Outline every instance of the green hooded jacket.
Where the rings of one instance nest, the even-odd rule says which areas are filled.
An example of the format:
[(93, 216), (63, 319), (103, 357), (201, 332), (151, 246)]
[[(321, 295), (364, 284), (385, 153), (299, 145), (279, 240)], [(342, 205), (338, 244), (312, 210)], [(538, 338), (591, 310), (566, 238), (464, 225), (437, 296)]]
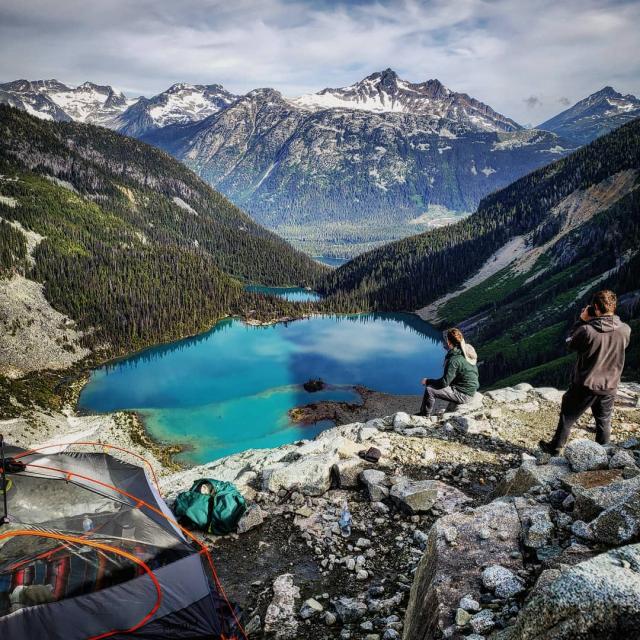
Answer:
[(461, 393), (471, 396), (475, 394), (479, 387), (479, 377), (477, 365), (477, 357), (475, 351), (471, 346), (463, 342), (462, 349), (456, 346), (448, 351), (445, 357), (444, 376), (435, 382), (439, 388), (450, 387)]

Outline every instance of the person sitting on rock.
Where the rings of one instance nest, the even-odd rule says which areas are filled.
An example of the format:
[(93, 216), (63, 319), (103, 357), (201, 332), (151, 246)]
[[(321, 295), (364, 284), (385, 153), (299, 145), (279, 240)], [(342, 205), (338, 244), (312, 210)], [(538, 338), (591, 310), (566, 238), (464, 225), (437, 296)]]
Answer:
[(434, 380), (424, 378), (420, 383), (426, 387), (421, 407), (418, 415), (429, 416), (435, 412), (437, 400), (446, 403), (446, 409), (451, 405), (465, 404), (471, 401), (479, 386), (479, 380), (476, 351), (471, 345), (467, 344), (461, 331), (457, 327), (445, 331), (445, 346), (447, 350), (444, 363), (444, 374), (440, 379)]
[(539, 442), (540, 449), (545, 453), (557, 455), (567, 442), (573, 425), (590, 407), (596, 423), (596, 442), (602, 445), (609, 444), (614, 401), (624, 366), (625, 351), (629, 344), (631, 329), (616, 316), (617, 297), (613, 291), (603, 290), (594, 294), (591, 304), (583, 309), (578, 320), (572, 328), (567, 339), (569, 349), (578, 353), (569, 388), (562, 398), (559, 422), (552, 440)]

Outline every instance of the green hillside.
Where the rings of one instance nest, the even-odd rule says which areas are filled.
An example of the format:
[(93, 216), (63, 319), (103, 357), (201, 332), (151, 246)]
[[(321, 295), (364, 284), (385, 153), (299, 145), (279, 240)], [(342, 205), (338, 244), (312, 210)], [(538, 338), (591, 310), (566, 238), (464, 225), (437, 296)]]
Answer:
[[(484, 385), (524, 380), (547, 384), (565, 384), (568, 364), (564, 344), (565, 331), (594, 290), (607, 286), (619, 292), (622, 316), (631, 322), (640, 315), (637, 292), (640, 288), (640, 120), (635, 120), (552, 165), (534, 172), (484, 199), (474, 214), (459, 223), (396, 242), (356, 258), (329, 275), (321, 288), (340, 306), (378, 310), (416, 310), (431, 304), (446, 294), (454, 295), (431, 309), (431, 316), (439, 326), (462, 325), (479, 347)], [(497, 259), (509, 242), (516, 242), (518, 256), (501, 268)], [(638, 370), (638, 350), (635, 338), (629, 354), (628, 373)], [(463, 283), (483, 270), (487, 275), (474, 285)], [(498, 267), (491, 269), (494, 259)]]
[[(201, 331), (223, 315), (238, 313), (265, 318), (302, 312), (298, 305), (245, 293), (244, 284), (251, 281), (267, 285), (313, 285), (326, 269), (260, 226), (171, 157), (156, 149), (103, 128), (80, 124), (45, 122), (8, 107), (0, 106), (0, 237), (0, 278), (20, 273), (45, 285), (45, 294), (53, 307), (77, 321), (80, 329), (93, 329), (87, 339), (89, 346), (109, 344), (112, 352), (119, 352)], [(18, 227), (43, 237), (28, 259), (25, 233)]]

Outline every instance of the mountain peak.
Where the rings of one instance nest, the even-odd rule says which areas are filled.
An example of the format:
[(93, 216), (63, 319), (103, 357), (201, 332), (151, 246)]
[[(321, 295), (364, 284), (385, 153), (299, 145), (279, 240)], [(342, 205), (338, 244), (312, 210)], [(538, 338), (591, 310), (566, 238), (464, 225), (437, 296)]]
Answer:
[(433, 123), (434, 129), (447, 128), (481, 131), (514, 131), (521, 128), (518, 124), (496, 112), (488, 106), (464, 94), (451, 91), (437, 79), (431, 79), (421, 83), (412, 83), (400, 78), (394, 70), (388, 68), (369, 75), (357, 83), (341, 88), (326, 88), (315, 94), (304, 95), (292, 101), (294, 105), (305, 109), (316, 110), (338, 108), (376, 112), (396, 112), (428, 117)]
[(586, 144), (597, 137), (630, 120), (640, 116), (640, 100), (631, 94), (624, 95), (615, 90), (612, 86), (608, 85), (580, 100), (552, 118), (540, 124), (537, 128), (547, 130), (570, 139), (579, 144)]

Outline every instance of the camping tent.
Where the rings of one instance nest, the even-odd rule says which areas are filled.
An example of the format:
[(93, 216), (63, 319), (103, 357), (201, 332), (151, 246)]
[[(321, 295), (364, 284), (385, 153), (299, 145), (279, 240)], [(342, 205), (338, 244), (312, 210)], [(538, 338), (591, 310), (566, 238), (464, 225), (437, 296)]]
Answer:
[[(235, 610), (224, 594), (207, 549), (175, 521), (160, 495), (152, 472), (104, 453), (28, 451), (6, 446), (0, 466), (7, 476), (0, 483), (0, 493), (6, 500), (8, 517), (0, 525), (0, 639), (96, 640), (100, 638), (188, 639), (245, 637)], [(0, 519), (4, 514), (0, 499)]]

